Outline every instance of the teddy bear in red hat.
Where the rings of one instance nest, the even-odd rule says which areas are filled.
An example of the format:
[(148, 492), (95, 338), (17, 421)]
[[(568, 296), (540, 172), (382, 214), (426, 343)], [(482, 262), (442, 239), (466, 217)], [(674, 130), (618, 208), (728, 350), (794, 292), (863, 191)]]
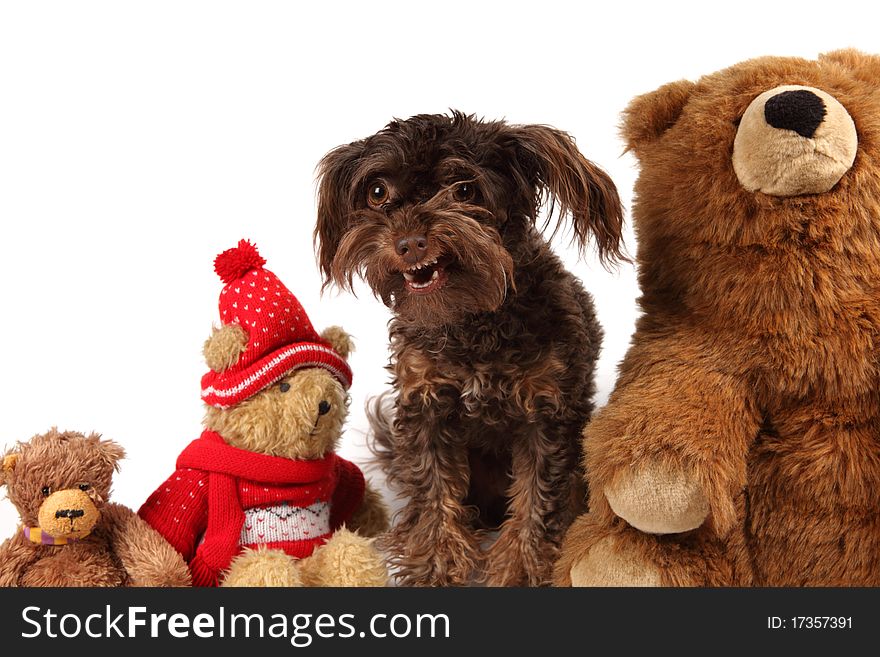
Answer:
[(300, 303), (273, 273), (263, 268), (265, 261), (247, 240), (217, 256), (214, 268), (225, 284), (218, 301), (222, 324), (204, 344), (204, 355), (210, 371), (202, 377), (202, 398), (206, 405), (205, 430), (178, 456), (176, 472), (148, 498), (138, 513), (173, 545), (189, 564), (195, 586), (380, 586), (387, 583), (387, 569), (371, 538), (388, 528), (388, 515), (379, 495), (367, 486), (359, 468), (334, 453), (347, 413), (352, 373), (346, 360), (352, 348), (350, 337), (339, 327), (331, 327), (318, 336)]

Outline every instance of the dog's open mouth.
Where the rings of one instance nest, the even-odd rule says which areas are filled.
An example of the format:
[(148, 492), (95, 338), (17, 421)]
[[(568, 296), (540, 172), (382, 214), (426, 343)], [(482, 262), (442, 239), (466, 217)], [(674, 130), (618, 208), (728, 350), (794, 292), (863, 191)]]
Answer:
[(442, 288), (448, 280), (449, 276), (447, 268), (452, 261), (451, 257), (443, 255), (425, 262), (419, 263), (402, 272), (407, 290), (414, 294), (427, 294)]

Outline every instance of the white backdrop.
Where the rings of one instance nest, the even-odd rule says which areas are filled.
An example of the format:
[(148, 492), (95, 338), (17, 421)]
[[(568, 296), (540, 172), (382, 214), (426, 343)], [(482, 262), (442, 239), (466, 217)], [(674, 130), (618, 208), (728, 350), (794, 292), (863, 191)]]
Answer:
[[(364, 463), (364, 400), (385, 388), (387, 310), (362, 287), (359, 297), (331, 292), (322, 297), (311, 241), (315, 210), (314, 166), (327, 149), (375, 132), (391, 118), (455, 108), (492, 118), (552, 124), (573, 134), (582, 150), (612, 174), (628, 206), (636, 170), (617, 136), (618, 115), (633, 96), (678, 78), (692, 78), (763, 53), (813, 57), (822, 51), (849, 46), (880, 52), (876, 11), (858, 2), (616, 3), (508, 2), (238, 2), (208, 1), (0, 2), (0, 268), (2, 272), (0, 340), (4, 352), (0, 390), (0, 448), (52, 427), (100, 432), (122, 444), (129, 453), (115, 484), (115, 499), (136, 508), (172, 470), (177, 453), (200, 432), (201, 345), (216, 317), (220, 282), (212, 270), (212, 257), (244, 236), (256, 241), (269, 265), (302, 301), (317, 329), (340, 323), (356, 336), (352, 414), (341, 453)], [(635, 319), (636, 280), (630, 267), (606, 273), (592, 257), (580, 262), (561, 239), (556, 247), (594, 295), (607, 336), (598, 372), (599, 402), (606, 400)], [(0, 501), (0, 540), (13, 532), (18, 518), (10, 503)]]

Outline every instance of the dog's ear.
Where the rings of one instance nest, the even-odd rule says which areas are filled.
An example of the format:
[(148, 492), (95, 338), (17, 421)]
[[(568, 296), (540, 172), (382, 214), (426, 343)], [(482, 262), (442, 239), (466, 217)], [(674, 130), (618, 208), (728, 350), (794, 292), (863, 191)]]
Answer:
[(601, 262), (624, 260), (622, 239), (623, 221), (623, 209), (616, 187), (606, 172), (583, 156), (570, 135), (554, 128), (542, 125), (524, 125), (511, 127), (517, 143), (517, 158), (533, 191), (537, 191), (537, 207), (547, 195), (550, 201), (548, 222), (552, 220), (555, 211), (558, 225), (566, 216), (570, 216), (579, 248), (583, 251), (592, 236), (597, 245)]
[(363, 142), (356, 142), (338, 147), (325, 155), (317, 166), (318, 184), (318, 198), (317, 221), (314, 233), (314, 241), (317, 251), (319, 264), (326, 288), (333, 278), (332, 264), (341, 240), (348, 226), (349, 216), (353, 210), (354, 178), (355, 167), (363, 152)]
[(628, 107), (624, 110), (621, 131), (627, 150), (631, 150), (638, 156), (643, 146), (656, 140), (678, 120), (694, 89), (695, 83), (686, 80), (682, 80), (663, 85), (655, 91), (638, 96), (631, 101)]

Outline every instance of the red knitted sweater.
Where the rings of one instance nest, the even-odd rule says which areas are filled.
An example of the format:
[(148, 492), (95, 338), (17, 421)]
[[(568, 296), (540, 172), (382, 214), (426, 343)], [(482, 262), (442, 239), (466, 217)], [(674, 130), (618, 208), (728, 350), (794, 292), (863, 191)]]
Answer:
[(230, 446), (216, 432), (206, 431), (180, 454), (175, 473), (148, 498), (138, 513), (168, 540), (190, 565), (195, 586), (216, 586), (220, 575), (243, 548), (260, 546), (282, 550), (297, 559), (308, 556), (354, 514), (363, 499), (365, 485), (363, 474), (355, 465), (332, 453), (319, 460), (295, 460), (258, 454)]

